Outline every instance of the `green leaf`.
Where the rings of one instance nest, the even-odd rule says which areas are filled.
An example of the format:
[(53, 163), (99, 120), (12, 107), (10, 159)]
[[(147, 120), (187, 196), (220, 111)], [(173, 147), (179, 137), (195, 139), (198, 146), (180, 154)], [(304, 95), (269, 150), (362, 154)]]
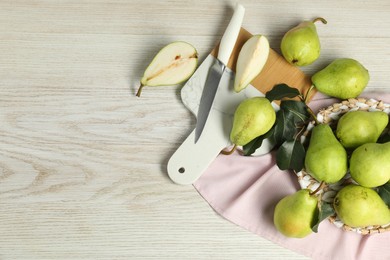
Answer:
[(288, 118), (289, 118), (288, 114), (288, 110), (285, 110), (281, 108), (277, 113), (276, 115), (276, 119), (275, 128), (273, 136), (275, 142), (279, 147), (284, 141), (288, 140), (292, 140), (294, 137), (297, 130), (294, 123), (290, 121), (289, 123)]
[(275, 124), (268, 132), (254, 139), (250, 142), (247, 144), (243, 146), (243, 152), (245, 156), (248, 156), (254, 153), (262, 144), (263, 140), (269, 137), (273, 134)]
[(335, 214), (335, 210), (334, 209), (330, 203), (321, 202), (319, 213), (315, 222), (313, 223), (312, 228), (313, 232), (317, 233), (318, 231), (319, 224), (324, 220), (330, 216), (334, 215)]
[(287, 100), (283, 100), (280, 105), (280, 109), (276, 115), (276, 119), (274, 135), (275, 143), (280, 146), (284, 141), (289, 141), (294, 139), (296, 135), (307, 122), (310, 119), (310, 115), (307, 111), (307, 107), (305, 103), (301, 101)]
[(283, 84), (280, 84), (276, 85), (269, 91), (265, 94), (265, 97), (271, 102), (274, 100), (280, 100), (283, 98), (293, 98), (300, 95), (300, 93), (298, 89), (287, 86), (289, 85)]
[(305, 150), (302, 144), (299, 140), (293, 140), (289, 141), (285, 141), (278, 150), (276, 154), (276, 162), (279, 168), (279, 169), (284, 170), (290, 169), (294, 170), (298, 172), (298, 171), (302, 170), (304, 163), (305, 154)]
[(383, 185), (378, 188), (378, 193), (382, 199), (387, 205), (389, 208), (390, 206), (390, 182), (387, 182), (387, 183)]

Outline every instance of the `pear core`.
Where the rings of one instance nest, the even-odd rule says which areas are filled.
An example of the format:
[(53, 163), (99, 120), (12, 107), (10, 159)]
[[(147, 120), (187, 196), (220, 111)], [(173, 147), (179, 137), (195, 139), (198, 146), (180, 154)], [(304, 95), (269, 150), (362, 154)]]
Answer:
[(142, 88), (145, 86), (153, 86), (176, 85), (188, 79), (194, 72), (197, 66), (198, 59), (198, 55), (196, 50), (193, 46), (186, 42), (178, 41), (179, 42), (174, 42), (167, 45), (159, 51), (146, 69), (141, 80), (141, 85), (136, 95), (140, 96)]

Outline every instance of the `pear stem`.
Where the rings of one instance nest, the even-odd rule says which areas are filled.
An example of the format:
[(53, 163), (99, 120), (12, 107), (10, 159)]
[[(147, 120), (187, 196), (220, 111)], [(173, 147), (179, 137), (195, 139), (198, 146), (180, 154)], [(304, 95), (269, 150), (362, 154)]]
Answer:
[(325, 183), (323, 180), (318, 187), (317, 188), (317, 189), (309, 193), (310, 196), (312, 196), (316, 194), (318, 192), (324, 187)]
[(139, 88), (136, 94), (137, 97), (140, 97), (142, 90), (144, 86), (142, 83), (141, 83)]
[(317, 118), (314, 112), (313, 111), (306, 103), (308, 95), (311, 90), (314, 87), (313, 84), (307, 92), (306, 96), (304, 97), (301, 95), (299, 95), (299, 97), (306, 105), (306, 109), (307, 111), (315, 121), (316, 126), (317, 125), (320, 124), (320, 123)]
[(323, 19), (325, 18), (319, 17), (317, 19), (316, 17), (313, 21), (313, 23), (320, 21), (324, 24), (327, 24), (327, 20)]
[(234, 145), (230, 151), (227, 151), (223, 150), (222, 149), (221, 154), (226, 155), (230, 155), (236, 150), (237, 146), (235, 143)]
[(314, 85), (311, 85), (311, 86), (307, 91), (304, 97), (304, 100), (303, 100), (306, 104), (309, 97), (310, 93), (314, 87)]
[(317, 118), (312, 109), (308, 106), (307, 105), (307, 110), (310, 115), (311, 115), (314, 120), (316, 125), (319, 125), (320, 123)]

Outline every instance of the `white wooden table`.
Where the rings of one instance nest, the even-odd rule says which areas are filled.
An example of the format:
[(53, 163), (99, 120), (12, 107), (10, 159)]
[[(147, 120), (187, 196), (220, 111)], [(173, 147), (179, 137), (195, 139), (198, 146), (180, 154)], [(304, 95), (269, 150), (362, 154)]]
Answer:
[[(86, 1), (0, 0), (0, 259), (294, 259), (306, 258), (252, 234), (222, 218), (214, 212), (192, 187), (175, 185), (167, 178), (166, 167), (168, 159), (195, 126), (195, 119), (180, 101), (180, 86), (143, 89), (142, 98), (135, 98), (139, 80), (151, 59), (162, 46), (176, 40), (188, 41), (198, 49), (201, 62), (220, 39), (232, 13), (233, 1), (180, 0), (162, 1), (142, 0)], [(304, 70), (310, 75), (337, 57), (350, 57), (359, 60), (369, 69), (371, 76), (368, 90), (389, 90), (390, 52), (390, 2), (386, 0), (362, 1), (282, 1), (248, 0), (240, 2), (247, 8), (243, 25), (249, 32), (267, 35), (272, 48), (279, 52), (280, 39), (286, 31), (302, 20), (322, 16), (328, 20), (328, 25), (317, 25), (324, 50), (319, 60)]]

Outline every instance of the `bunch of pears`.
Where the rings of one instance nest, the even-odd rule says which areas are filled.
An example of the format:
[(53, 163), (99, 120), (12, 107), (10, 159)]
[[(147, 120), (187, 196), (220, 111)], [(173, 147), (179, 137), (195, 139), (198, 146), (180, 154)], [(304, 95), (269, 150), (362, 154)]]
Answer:
[(351, 176), (358, 184), (369, 188), (373, 188), (386, 184), (390, 179), (390, 142), (384, 143), (377, 143), (377, 141), (387, 126), (389, 121), (389, 117), (387, 113), (382, 111), (376, 111), (372, 112), (360, 110), (348, 112), (342, 115), (338, 122), (334, 133), (330, 125), (326, 124), (319, 124), (314, 127), (311, 134), (310, 141), (306, 154), (305, 161), (305, 168), (316, 180), (325, 182), (329, 184), (335, 183), (341, 180), (345, 175), (349, 169)]
[[(390, 142), (382, 143), (376, 143), (389, 122), (389, 115), (382, 111), (371, 112), (358, 110), (348, 112), (342, 115), (338, 122), (334, 132), (329, 124), (318, 124), (312, 130), (309, 144), (305, 158), (305, 167), (307, 172), (318, 181), (330, 184), (338, 182), (349, 172), (355, 183), (348, 184), (339, 190), (333, 201), (333, 207), (337, 215), (343, 223), (351, 227), (360, 228), (371, 226), (380, 226), (390, 223), (390, 210), (385, 203), (374, 189), (379, 186), (384, 185), (390, 181)], [(284, 235), (290, 237), (304, 237), (312, 233), (311, 228), (318, 212), (318, 197), (308, 190), (301, 190), (279, 201), (275, 208), (274, 215), (274, 225)]]
[[(339, 119), (335, 131), (327, 124), (318, 124), (312, 130), (309, 144), (305, 158), (305, 169), (314, 178), (321, 183), (330, 184), (339, 182), (349, 172), (355, 183), (348, 184), (339, 190), (333, 201), (333, 207), (337, 215), (343, 223), (351, 227), (381, 226), (390, 223), (390, 209), (375, 190), (376, 187), (390, 183), (390, 143), (376, 143), (389, 122), (389, 117), (385, 112), (379, 111), (372, 112), (364, 111), (349, 111)], [(348, 58), (338, 58), (322, 70), (315, 73), (311, 78), (314, 86), (321, 92), (330, 96), (342, 99), (355, 98), (361, 94), (367, 85), (370, 77), (367, 69), (356, 60)], [(274, 224), (277, 230), (286, 236), (300, 238), (304, 237), (312, 233), (312, 228), (317, 217), (319, 201), (316, 191), (312, 192), (308, 188), (282, 198), (277, 204), (274, 211)], [(289, 63), (298, 66), (306, 66), (317, 60), (320, 55), (320, 43), (314, 22), (319, 21), (326, 23), (324, 19), (318, 18), (313, 21), (305, 21), (288, 31), (282, 39), (281, 48), (282, 54)]]
[[(311, 79), (313, 84), (317, 90), (324, 94), (342, 99), (355, 98), (361, 94), (367, 85), (370, 78), (368, 70), (357, 60), (349, 58), (337, 58), (323, 69), (315, 73)], [(287, 32), (282, 39), (281, 44), (281, 51), (286, 61), (295, 66), (306, 66), (311, 64), (320, 57), (321, 47), (319, 38), (315, 24), (315, 22), (320, 21), (326, 25), (327, 21), (321, 17), (310, 21), (304, 21)]]

